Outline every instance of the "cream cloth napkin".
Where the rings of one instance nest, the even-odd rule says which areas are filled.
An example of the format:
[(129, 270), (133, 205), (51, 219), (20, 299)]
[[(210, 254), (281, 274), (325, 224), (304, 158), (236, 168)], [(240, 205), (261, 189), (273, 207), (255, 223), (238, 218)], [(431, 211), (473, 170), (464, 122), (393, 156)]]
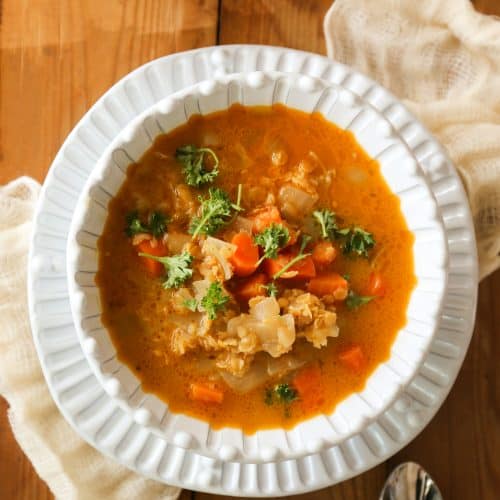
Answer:
[(31, 334), (28, 316), (26, 290), (26, 274), (27, 254), (32, 224), (33, 212), (40, 186), (32, 179), (24, 177), (0, 188), (0, 391), (10, 405), (8, 415), (15, 437), (42, 479), (46, 481), (56, 498), (66, 500), (83, 500), (176, 499), (180, 490), (142, 477), (102, 455), (81, 439), (59, 412), (48, 391), (38, 360)]
[(467, 192), (473, 216), (479, 252), (480, 278), (484, 277), (500, 266), (500, 24), (496, 18), (475, 12), (470, 0), (336, 0), (327, 14), (324, 25), (328, 55), (363, 72), (389, 89), (409, 107), (444, 145), (459, 171)]

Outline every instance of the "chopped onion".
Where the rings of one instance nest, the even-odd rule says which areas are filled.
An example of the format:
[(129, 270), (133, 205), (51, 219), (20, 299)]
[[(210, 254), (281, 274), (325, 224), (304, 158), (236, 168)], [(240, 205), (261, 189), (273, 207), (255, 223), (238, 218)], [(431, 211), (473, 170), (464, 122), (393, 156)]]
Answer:
[(236, 251), (236, 246), (232, 244), (219, 239), (208, 236), (204, 242), (202, 249), (203, 254), (213, 256), (218, 261), (222, 268), (224, 273), (224, 279), (228, 280), (232, 277), (233, 273), (232, 267), (228, 259)]
[(252, 235), (253, 221), (247, 218), (241, 216), (237, 216), (234, 221), (232, 225), (232, 229), (236, 232), (246, 232)]
[(266, 299), (260, 300), (255, 304), (250, 303), (250, 314), (254, 316), (257, 320), (264, 320), (274, 316), (279, 316), (280, 311), (280, 307), (275, 297), (267, 297)]
[(268, 357), (267, 362), (267, 372), (270, 377), (282, 377), (288, 373), (301, 367), (309, 361), (294, 356), (289, 354), (276, 358)]
[(267, 371), (265, 359), (260, 358), (255, 360), (249, 370), (241, 377), (233, 375), (224, 370), (219, 371), (221, 376), (230, 388), (239, 393), (246, 393), (265, 383), (269, 378)]
[(318, 197), (310, 194), (300, 189), (290, 185), (285, 185), (280, 189), (278, 199), (279, 197), (280, 210), (287, 219), (298, 221), (303, 219), (304, 215), (311, 212)]

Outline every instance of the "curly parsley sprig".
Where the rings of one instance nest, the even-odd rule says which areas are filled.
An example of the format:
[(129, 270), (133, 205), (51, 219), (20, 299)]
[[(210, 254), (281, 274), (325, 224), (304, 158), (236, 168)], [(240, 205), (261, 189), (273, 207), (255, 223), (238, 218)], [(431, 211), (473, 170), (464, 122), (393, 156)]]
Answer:
[(150, 234), (156, 238), (161, 237), (166, 232), (168, 223), (170, 222), (170, 218), (164, 214), (158, 211), (154, 211), (149, 215), (147, 223), (141, 222), (138, 211), (133, 211), (126, 216), (126, 226), (125, 231), (128, 237), (132, 237), (137, 234), (144, 233)]
[(209, 188), (208, 197), (204, 198), (200, 195), (199, 199), (200, 203), (199, 215), (192, 219), (188, 232), (192, 235), (193, 239), (200, 234), (213, 235), (224, 226), (231, 222), (233, 211), (241, 211), (241, 184), (238, 189), (238, 199), (236, 204), (232, 203), (227, 193), (219, 188)]
[(281, 224), (272, 223), (273, 224), (254, 236), (254, 242), (263, 249), (263, 254), (256, 265), (259, 266), (265, 258), (277, 259), (279, 249), (284, 247), (289, 242), (290, 238), (289, 230)]
[(164, 288), (178, 288), (187, 280), (192, 277), (193, 271), (191, 267), (190, 267), (194, 257), (188, 252), (183, 252), (183, 253), (171, 256), (158, 257), (150, 254), (141, 252), (138, 256), (146, 257), (159, 262), (163, 264), (167, 273), (167, 277), (163, 284)]
[(215, 281), (210, 284), (204, 296), (199, 302), (195, 298), (185, 300), (183, 305), (192, 311), (201, 310), (206, 312), (209, 319), (214, 320), (216, 319), (218, 312), (225, 308), (226, 305), (230, 298), (229, 295), (225, 294), (221, 283)]
[(364, 257), (368, 257), (368, 252), (375, 246), (375, 241), (372, 234), (357, 226), (350, 228), (339, 228), (336, 221), (335, 213), (327, 209), (313, 211), (313, 216), (321, 228), (321, 235), (323, 239), (328, 239), (332, 241), (341, 240), (341, 247), (344, 254), (355, 254)]
[[(205, 184), (213, 182), (219, 172), (218, 168), (219, 160), (217, 156), (213, 150), (209, 148), (199, 148), (193, 145), (185, 145), (177, 148), (175, 156), (178, 162), (182, 163), (182, 168), (185, 178), (186, 184), (198, 188)], [(205, 159), (206, 155), (210, 156), (213, 161), (212, 169), (207, 171)]]

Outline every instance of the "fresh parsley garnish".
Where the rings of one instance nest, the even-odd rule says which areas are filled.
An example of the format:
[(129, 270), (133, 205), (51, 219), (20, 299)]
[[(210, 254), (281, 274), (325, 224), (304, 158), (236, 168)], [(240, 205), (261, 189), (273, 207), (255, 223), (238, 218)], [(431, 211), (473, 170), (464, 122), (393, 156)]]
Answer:
[(183, 253), (171, 256), (158, 257), (147, 253), (139, 253), (139, 256), (146, 257), (159, 262), (163, 264), (167, 273), (167, 277), (163, 284), (164, 288), (178, 288), (188, 279), (192, 277), (193, 271), (190, 266), (194, 257), (188, 252), (183, 252)]
[(346, 306), (351, 310), (356, 309), (359, 307), (368, 303), (376, 297), (372, 296), (363, 296), (358, 294), (351, 289), (348, 293), (347, 297), (345, 301)]
[(184, 300), (183, 305), (190, 310), (194, 312), (195, 312), (198, 306), (198, 302), (196, 299), (192, 298), (190, 299), (188, 299)]
[(223, 288), (219, 282), (212, 282), (208, 288), (205, 296), (201, 299), (200, 304), (203, 309), (211, 320), (216, 319), (218, 312), (225, 308), (226, 304), (230, 299), (229, 295), (225, 294)]
[(345, 234), (344, 238), (345, 238), (341, 246), (344, 254), (354, 253), (363, 257), (368, 257), (368, 251), (376, 244), (372, 234), (359, 227), (354, 227)]
[(264, 399), (265, 404), (270, 406), (276, 403), (281, 404), (288, 405), (294, 401), (298, 398), (298, 392), (292, 387), (288, 384), (282, 383), (270, 388), (266, 388)]
[(259, 260), (257, 266), (266, 258), (277, 259), (279, 249), (284, 247), (289, 242), (290, 238), (289, 230), (281, 224), (272, 223), (273, 224), (254, 236), (254, 242), (263, 249), (263, 255)]
[(265, 285), (261, 285), (264, 289), (268, 297), (276, 297), (278, 293), (278, 288), (274, 282), (270, 282), (270, 283)]
[(312, 238), (308, 235), (303, 234), (302, 237), (299, 252), (296, 256), (289, 261), (289, 262), (273, 275), (273, 280), (277, 279), (286, 272), (298, 262), (311, 255), (311, 253), (304, 253), (305, 248), (311, 239)]
[(194, 238), (200, 234), (213, 235), (222, 227), (230, 222), (232, 210), (241, 210), (240, 206), (232, 203), (228, 195), (222, 190), (218, 188), (209, 188), (208, 197), (204, 198), (200, 196), (199, 199), (200, 203), (199, 216), (194, 217), (191, 221), (189, 232)]
[(150, 214), (148, 218), (148, 222), (146, 223), (141, 222), (138, 212), (135, 211), (130, 213), (126, 217), (126, 226), (125, 231), (128, 237), (132, 237), (140, 233), (145, 233), (150, 234), (156, 238), (161, 237), (166, 231), (169, 218), (161, 212), (155, 211)]
[[(217, 156), (213, 150), (209, 148), (199, 148), (193, 145), (185, 145), (176, 149), (175, 158), (182, 164), (182, 168), (185, 178), (186, 184), (198, 188), (204, 184), (212, 182), (217, 176), (219, 172), (218, 168), (219, 160)], [(206, 154), (212, 157), (214, 164), (210, 170), (206, 170), (205, 159)]]
[(317, 210), (313, 212), (313, 216), (319, 224), (321, 228), (321, 235), (323, 239), (328, 239), (334, 241), (337, 237), (338, 226), (337, 226), (335, 213), (327, 209), (323, 209), (321, 210)]
[(336, 221), (335, 213), (327, 209), (313, 211), (313, 216), (320, 226), (321, 230), (321, 235), (324, 239), (328, 239), (332, 241), (340, 240), (342, 249), (344, 254), (356, 254), (363, 257), (368, 257), (368, 252), (376, 244), (372, 234), (359, 227), (355, 226), (351, 228), (339, 228)]

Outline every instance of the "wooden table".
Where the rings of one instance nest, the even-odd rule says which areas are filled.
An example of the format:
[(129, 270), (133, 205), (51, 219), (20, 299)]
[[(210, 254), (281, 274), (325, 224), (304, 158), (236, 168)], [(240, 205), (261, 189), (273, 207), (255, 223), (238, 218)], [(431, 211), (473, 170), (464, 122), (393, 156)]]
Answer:
[[(235, 43), (259, 43), (286, 46), (321, 53), (326, 53), (321, 24), (331, 0), (24, 0), (0, 0), (0, 183), (23, 174), (28, 174), (42, 181), (51, 162), (66, 135), (84, 113), (106, 89), (131, 70), (151, 59), (174, 52), (208, 45)], [(316, 500), (336, 499), (353, 500), (375, 499), (389, 471), (403, 460), (411, 459), (422, 463), (437, 480), (446, 499), (498, 499), (500, 471), (497, 455), (500, 441), (498, 380), (500, 352), (500, 271), (481, 284), (480, 288), (477, 324), (469, 353), (451, 394), (431, 424), (409, 445), (389, 461), (353, 479), (333, 487), (297, 498)], [(13, 439), (7, 419), (7, 403), (0, 397), (0, 499), (45, 499), (53, 497)], [(486, 13), (500, 14), (500, 2), (496, 0), (476, 0), (476, 7)], [(181, 499), (209, 500), (217, 498), (210, 495), (184, 491)]]

